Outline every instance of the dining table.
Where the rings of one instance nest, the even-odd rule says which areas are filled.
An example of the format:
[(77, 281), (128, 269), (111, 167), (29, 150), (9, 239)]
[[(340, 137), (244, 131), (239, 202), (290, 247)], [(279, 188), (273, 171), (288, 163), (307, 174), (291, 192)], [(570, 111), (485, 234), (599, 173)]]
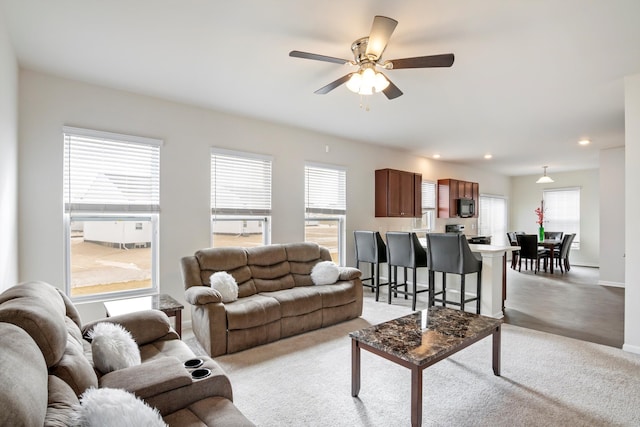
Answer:
[(538, 243), (538, 246), (541, 246), (549, 250), (550, 273), (553, 274), (554, 270), (554, 261), (555, 249), (561, 247), (562, 240), (558, 239), (544, 239)]

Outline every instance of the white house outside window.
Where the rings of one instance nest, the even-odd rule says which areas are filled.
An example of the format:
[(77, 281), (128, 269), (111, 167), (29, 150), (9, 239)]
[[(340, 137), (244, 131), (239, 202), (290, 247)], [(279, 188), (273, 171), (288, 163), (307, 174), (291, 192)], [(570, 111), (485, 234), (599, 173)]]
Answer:
[(64, 212), (66, 241), (65, 250), (65, 282), (67, 294), (77, 301), (91, 301), (107, 297), (112, 298), (157, 293), (159, 198), (159, 157), (162, 141), (154, 139), (69, 127), (64, 127)]
[(211, 239), (213, 247), (225, 247), (234, 246), (249, 247), (270, 244), (271, 194), (272, 162), (271, 157), (256, 154), (213, 148), (211, 152)]
[(306, 163), (305, 168), (305, 241), (317, 243), (322, 246), (326, 247), (330, 250), (333, 261), (341, 265), (345, 265), (345, 256), (344, 252), (345, 244), (346, 196), (346, 169), (336, 166)]

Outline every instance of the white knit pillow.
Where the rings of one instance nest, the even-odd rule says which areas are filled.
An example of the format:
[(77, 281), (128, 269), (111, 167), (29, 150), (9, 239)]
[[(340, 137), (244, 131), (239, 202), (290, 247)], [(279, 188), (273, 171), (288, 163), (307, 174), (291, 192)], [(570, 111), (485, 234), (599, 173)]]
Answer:
[(233, 302), (238, 299), (238, 286), (236, 281), (233, 276), (224, 271), (214, 273), (210, 276), (210, 280), (211, 288), (215, 289), (221, 294), (223, 303)]
[(162, 419), (157, 409), (152, 408), (133, 394), (121, 389), (99, 388), (90, 388), (81, 395), (79, 404), (74, 414), (74, 426), (83, 427), (137, 427), (141, 426), (150, 427), (166, 427), (167, 425)]
[(331, 284), (335, 283), (338, 279), (340, 274), (340, 270), (336, 264), (330, 261), (323, 261), (316, 264), (313, 268), (311, 272), (311, 276), (312, 282), (316, 285), (324, 285)]
[(140, 350), (131, 335), (125, 328), (118, 324), (102, 322), (95, 325), (88, 335), (92, 340), (91, 346), (94, 365), (101, 373), (105, 374), (112, 371), (141, 364)]

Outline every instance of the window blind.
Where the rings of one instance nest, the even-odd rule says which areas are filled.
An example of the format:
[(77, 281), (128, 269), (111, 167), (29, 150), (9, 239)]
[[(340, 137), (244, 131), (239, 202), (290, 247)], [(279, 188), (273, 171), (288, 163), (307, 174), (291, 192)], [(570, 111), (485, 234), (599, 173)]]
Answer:
[(544, 228), (548, 231), (562, 231), (564, 234), (575, 233), (574, 244), (575, 247), (580, 241), (580, 188), (566, 188), (564, 189), (544, 190), (543, 195), (545, 212), (544, 213)]
[(506, 198), (499, 196), (495, 196), (481, 195), (479, 199), (479, 203), (478, 234), (484, 236), (491, 236), (493, 245), (502, 243), (506, 244), (506, 233), (507, 215)]
[(212, 149), (211, 154), (211, 209), (212, 215), (271, 215), (271, 190), (272, 162), (270, 157), (219, 149)]
[(153, 139), (77, 128), (64, 127), (64, 208), (67, 213), (80, 212), (146, 213), (159, 211), (159, 158), (161, 141)]
[(343, 169), (307, 164), (305, 167), (305, 202), (306, 213), (346, 215), (346, 171)]
[(422, 183), (422, 209), (425, 210), (431, 209), (436, 210), (436, 183), (423, 180)]

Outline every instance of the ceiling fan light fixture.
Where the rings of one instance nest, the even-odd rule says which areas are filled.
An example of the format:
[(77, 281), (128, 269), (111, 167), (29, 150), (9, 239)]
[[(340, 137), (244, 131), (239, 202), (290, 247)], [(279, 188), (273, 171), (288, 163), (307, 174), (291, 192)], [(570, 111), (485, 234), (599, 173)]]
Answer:
[(346, 85), (349, 90), (360, 95), (371, 95), (374, 93), (380, 92), (389, 86), (389, 82), (384, 75), (375, 71), (372, 67), (367, 67), (353, 74), (347, 82)]
[(535, 182), (539, 184), (544, 183), (553, 183), (554, 181), (552, 178), (547, 175), (546, 171), (548, 166), (543, 166), (544, 174)]

